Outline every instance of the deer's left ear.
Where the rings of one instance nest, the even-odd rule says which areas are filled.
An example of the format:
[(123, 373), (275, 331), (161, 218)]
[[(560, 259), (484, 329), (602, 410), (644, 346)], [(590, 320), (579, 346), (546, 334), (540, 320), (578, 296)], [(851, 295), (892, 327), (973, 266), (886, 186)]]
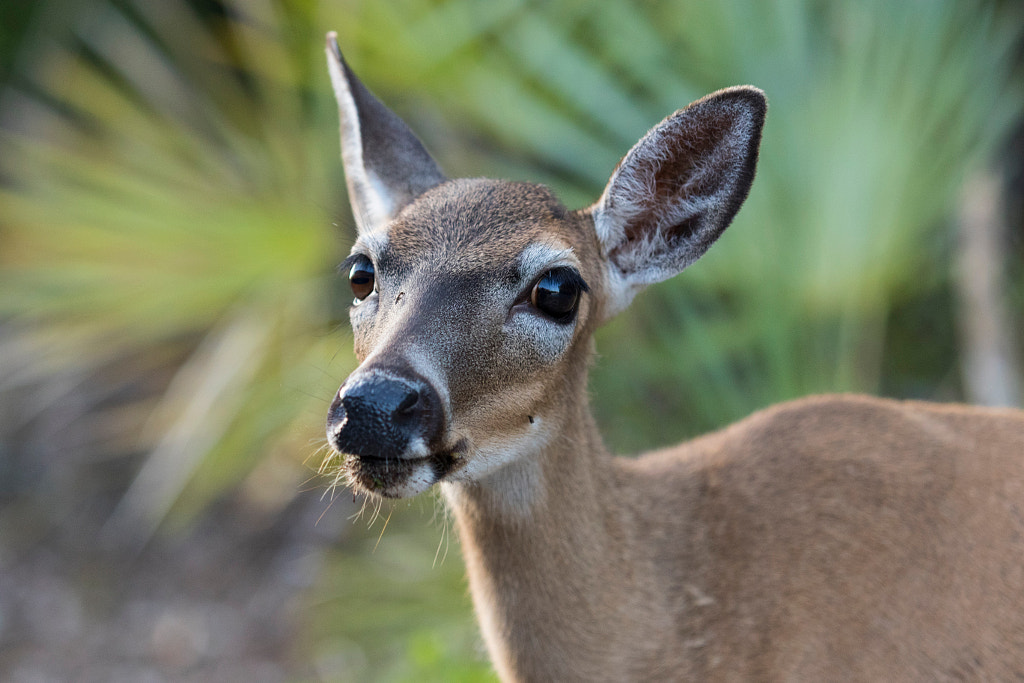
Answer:
[(767, 105), (763, 91), (750, 87), (735, 87), (716, 92), (674, 113), (648, 132), (619, 163), (599, 201), (589, 208), (604, 252), (608, 260), (610, 293), (606, 319), (623, 310), (642, 287), (672, 277), (700, 257), (728, 226), (746, 197), (754, 177), (759, 146)]
[(373, 232), (387, 223), (406, 205), (425, 191), (445, 181), (445, 176), (418, 138), (398, 116), (377, 99), (355, 75), (342, 57), (335, 34), (327, 33), (326, 51), (329, 71), (339, 110), (342, 154), (350, 201), (360, 235)]

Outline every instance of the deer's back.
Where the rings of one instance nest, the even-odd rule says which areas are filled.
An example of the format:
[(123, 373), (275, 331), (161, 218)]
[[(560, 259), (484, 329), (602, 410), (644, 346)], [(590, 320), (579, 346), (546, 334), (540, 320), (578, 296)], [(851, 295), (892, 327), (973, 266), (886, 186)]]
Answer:
[(714, 672), (813, 680), (937, 680), (979, 676), (1004, 680), (1024, 677), (1024, 413), (831, 395), (792, 402), (763, 411), (720, 432), (637, 460), (632, 466), (659, 500), (685, 499), (677, 530), (682, 540), (664, 590), (676, 592), (680, 643), (688, 644), (690, 663)]

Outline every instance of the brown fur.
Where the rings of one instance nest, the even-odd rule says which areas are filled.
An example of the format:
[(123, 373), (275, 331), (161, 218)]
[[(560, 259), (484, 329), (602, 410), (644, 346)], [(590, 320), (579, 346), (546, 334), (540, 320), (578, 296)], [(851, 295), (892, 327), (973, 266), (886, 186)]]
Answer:
[[(327, 434), (345, 455), (354, 483), (372, 495), (411, 496), (439, 482), (458, 526), (477, 614), (495, 667), (505, 681), (925, 681), (1024, 680), (1024, 413), (845, 396), (814, 397), (769, 408), (719, 432), (631, 460), (606, 453), (588, 407), (586, 381), (596, 326), (624, 307), (642, 286), (671, 276), (700, 256), (727, 226), (751, 186), (765, 111), (764, 95), (752, 87), (722, 90), (666, 118), (625, 156), (596, 205), (571, 213), (541, 186), (485, 180), (444, 180), (413, 134), (355, 80), (330, 37), (328, 53), (342, 117), (343, 148), (361, 234), (352, 258), (373, 261), (376, 289), (351, 310), (359, 366), (331, 404)], [(574, 268), (588, 285), (572, 318), (552, 320), (530, 302), (529, 291), (545, 273)], [(377, 405), (366, 386), (418, 391), (398, 414)], [(378, 422), (349, 441), (363, 409)]]
[(473, 595), (502, 680), (719, 680), (870, 681), (1019, 680), (1024, 674), (1024, 416), (1019, 412), (900, 402), (853, 396), (822, 396), (776, 406), (714, 434), (634, 460), (610, 457), (601, 447), (588, 417), (580, 414), (575, 432), (542, 457), (544, 492), (528, 517), (504, 513), (485, 483), (454, 499)]

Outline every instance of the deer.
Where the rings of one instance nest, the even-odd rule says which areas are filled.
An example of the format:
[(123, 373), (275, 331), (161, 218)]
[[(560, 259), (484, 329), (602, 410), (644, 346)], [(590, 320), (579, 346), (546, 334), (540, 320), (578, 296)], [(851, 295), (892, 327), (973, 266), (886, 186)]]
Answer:
[(341, 154), (358, 236), (340, 271), (348, 276), (353, 298), (349, 312), (358, 364), (330, 402), (326, 431), (335, 470), (355, 491), (375, 499), (412, 497), (436, 486), (455, 523), (479, 626), (494, 669), (502, 681), (912, 681), (1024, 679), (1024, 411), (844, 395), (814, 396), (772, 406), (709, 435), (632, 458), (609, 454), (588, 404), (587, 381), (597, 327), (626, 308), (639, 290), (677, 274), (702, 256), (733, 220), (752, 185), (767, 108), (765, 93), (749, 85), (719, 90), (675, 112), (653, 127), (623, 157), (594, 205), (570, 211), (543, 185), (481, 178), (448, 179), (410, 128), (355, 76), (330, 32), (325, 53), (340, 116)]

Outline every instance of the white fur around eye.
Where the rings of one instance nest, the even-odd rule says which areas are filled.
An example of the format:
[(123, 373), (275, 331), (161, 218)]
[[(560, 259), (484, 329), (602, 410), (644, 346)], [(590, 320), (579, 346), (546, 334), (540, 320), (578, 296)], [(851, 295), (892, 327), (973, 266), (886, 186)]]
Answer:
[(351, 325), (354, 327), (373, 317), (377, 312), (379, 296), (378, 292), (374, 291), (368, 297), (357, 304), (352, 305), (349, 312)]
[[(389, 244), (389, 239), (386, 233), (378, 232), (369, 234), (361, 234), (351, 249), (350, 254), (364, 254), (374, 266), (376, 283), (373, 292), (363, 300), (357, 303), (350, 300), (349, 316), (351, 325), (354, 329), (377, 314), (381, 274), (376, 267), (378, 260), (377, 255), (382, 254), (387, 248)], [(350, 294), (345, 283), (346, 295)], [(343, 273), (344, 278), (348, 278), (348, 273)]]
[[(528, 307), (514, 308), (505, 326), (506, 343), (512, 346), (509, 352), (525, 354), (540, 364), (550, 364), (556, 362), (571, 344), (586, 294), (581, 293), (578, 312), (571, 322), (559, 323)], [(518, 259), (518, 268), (523, 282), (535, 281), (552, 269), (565, 267), (580, 270), (581, 266), (573, 249), (565, 244), (538, 242), (530, 245), (523, 250)]]
[(559, 323), (546, 318), (538, 312), (527, 309), (513, 311), (512, 315), (505, 325), (505, 345), (510, 347), (508, 352), (531, 358), (536, 362), (543, 364), (551, 364), (557, 361), (570, 346), (576, 326), (576, 319), (569, 323)]
[(547, 271), (559, 267), (570, 267), (580, 270), (580, 263), (573, 249), (569, 246), (555, 243), (535, 243), (529, 245), (523, 250), (518, 259), (518, 267), (523, 279), (529, 281), (535, 279)]

